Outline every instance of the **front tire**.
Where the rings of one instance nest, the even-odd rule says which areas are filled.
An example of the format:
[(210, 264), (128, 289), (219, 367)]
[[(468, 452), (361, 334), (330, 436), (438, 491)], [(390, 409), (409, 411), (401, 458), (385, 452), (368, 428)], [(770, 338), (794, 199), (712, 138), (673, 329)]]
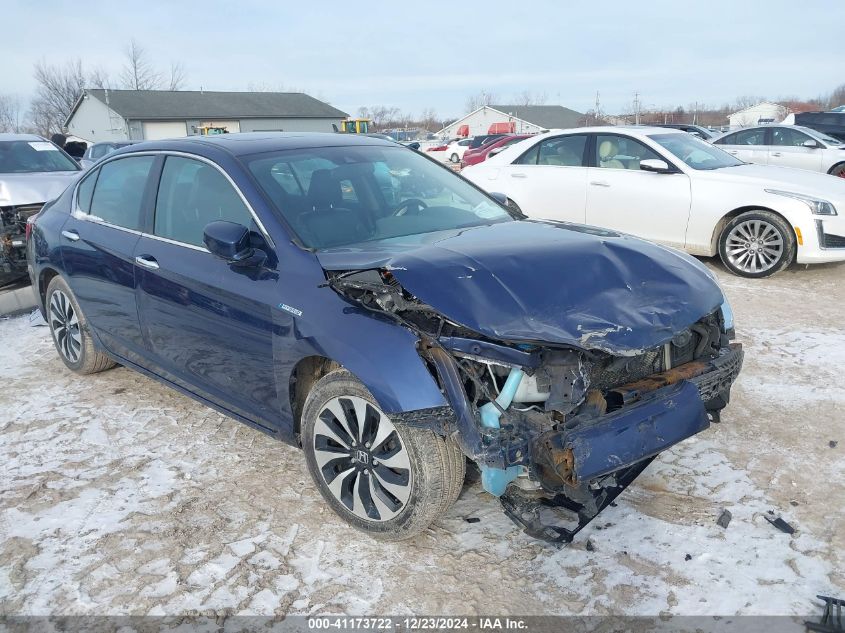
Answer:
[(726, 267), (736, 275), (749, 278), (762, 278), (770, 276), (788, 267), (796, 256), (796, 240), (793, 230), (781, 216), (768, 211), (757, 210), (743, 213), (734, 218), (724, 227), (719, 240), (719, 254)]
[(45, 303), (48, 325), (56, 348), (61, 359), (68, 368), (78, 374), (91, 374), (101, 372), (116, 365), (106, 354), (97, 350), (90, 332), (90, 327), (73, 293), (62, 277), (56, 275), (50, 282), (46, 292)]
[(309, 472), (323, 497), (336, 514), (353, 527), (381, 540), (398, 540), (415, 536), (424, 530), (455, 501), (463, 483), (463, 457), (449, 441), (430, 430), (393, 422), (380, 408), (366, 388), (346, 370), (337, 370), (326, 375), (315, 384), (305, 402), (302, 419), (302, 441)]

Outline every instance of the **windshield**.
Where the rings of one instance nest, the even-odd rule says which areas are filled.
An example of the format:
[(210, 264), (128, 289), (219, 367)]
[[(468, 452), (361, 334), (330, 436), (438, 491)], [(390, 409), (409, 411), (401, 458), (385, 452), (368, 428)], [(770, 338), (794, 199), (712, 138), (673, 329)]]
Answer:
[(708, 143), (689, 134), (674, 134), (656, 134), (649, 137), (691, 168), (699, 170), (709, 170), (745, 164), (726, 152)]
[(347, 146), (298, 149), (245, 158), (252, 174), (306, 247), (318, 249), (343, 246), (357, 243), (509, 221), (514, 219), (503, 207), (451, 172), (413, 151), (402, 147), (364, 146)]
[(0, 173), (25, 173), (71, 171), (79, 171), (78, 165), (50, 142), (41, 140), (25, 141), (0, 141)]

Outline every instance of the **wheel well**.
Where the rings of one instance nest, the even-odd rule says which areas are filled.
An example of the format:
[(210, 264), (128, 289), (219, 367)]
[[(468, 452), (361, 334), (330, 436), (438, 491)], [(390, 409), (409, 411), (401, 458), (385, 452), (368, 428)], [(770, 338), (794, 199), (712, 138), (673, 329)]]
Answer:
[(832, 175), (834, 171), (841, 167), (845, 166), (845, 162), (841, 162), (832, 166), (828, 172), (827, 173)]
[(774, 214), (780, 217), (787, 225), (791, 227), (793, 231), (793, 235), (797, 238), (794, 232), (794, 228), (789, 220), (776, 210), (766, 207), (758, 205), (752, 205), (737, 208), (725, 214), (717, 223), (711, 238), (710, 252), (718, 255), (719, 251), (718, 249), (719, 239), (724, 228), (732, 219), (743, 213), (750, 211), (766, 211)]
[(40, 298), (40, 306), (42, 313), (46, 312), (46, 292), (47, 288), (54, 277), (59, 275), (57, 270), (50, 268), (46, 268), (39, 274), (38, 289), (38, 294)]
[(289, 388), (290, 407), (293, 414), (293, 429), (295, 436), (299, 441), (301, 430), (301, 419), (305, 401), (312, 387), (320, 378), (341, 367), (338, 363), (322, 356), (308, 356), (299, 361), (291, 374)]

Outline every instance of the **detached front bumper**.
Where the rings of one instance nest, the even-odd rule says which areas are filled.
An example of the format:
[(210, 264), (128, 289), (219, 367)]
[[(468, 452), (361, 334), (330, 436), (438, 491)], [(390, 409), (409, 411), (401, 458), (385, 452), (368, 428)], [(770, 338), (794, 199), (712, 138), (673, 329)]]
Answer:
[[(742, 368), (743, 354), (741, 345), (734, 343), (713, 360), (692, 362), (613, 390), (608, 395), (607, 406), (616, 408), (602, 415), (583, 414), (570, 420), (557, 430), (546, 433), (537, 438), (532, 447), (533, 476), (539, 480), (544, 490), (540, 494), (511, 487), (500, 499), (504, 512), (529, 535), (556, 544), (567, 543), (632, 483), (660, 452), (708, 427), (711, 419), (728, 401), (730, 387)], [(549, 516), (558, 516), (558, 523), (549, 523)]]
[(727, 403), (730, 387), (740, 372), (744, 353), (740, 344), (732, 344), (715, 359), (707, 361), (695, 361), (614, 389), (607, 393), (605, 404), (607, 412), (603, 415), (583, 414), (572, 418), (562, 428), (542, 434), (533, 444), (532, 454), (537, 476), (544, 488), (551, 491), (559, 491), (564, 486), (575, 486), (632, 466), (659, 453), (677, 443), (708, 428), (710, 424), (709, 412), (714, 416)]

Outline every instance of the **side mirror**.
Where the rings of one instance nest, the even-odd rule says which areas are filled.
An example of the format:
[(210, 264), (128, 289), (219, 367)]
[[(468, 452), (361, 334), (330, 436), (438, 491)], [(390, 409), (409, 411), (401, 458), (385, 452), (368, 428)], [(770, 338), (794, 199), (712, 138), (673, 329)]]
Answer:
[(489, 192), (488, 195), (502, 205), (506, 205), (508, 200), (508, 196), (503, 193), (499, 192)]
[(421, 146), (419, 142), (412, 142), (407, 144), (407, 147), (413, 150), (417, 151), (419, 150)]
[(250, 247), (250, 232), (247, 227), (233, 222), (223, 221), (210, 222), (205, 228), (203, 240), (210, 253), (234, 265), (247, 267), (260, 265), (267, 256), (264, 252)]
[(659, 173), (669, 173), (672, 171), (669, 165), (666, 161), (659, 159), (646, 159), (640, 161), (640, 169), (644, 171)]
[(802, 147), (813, 149), (819, 148), (819, 144), (816, 141), (809, 139), (802, 143)]

